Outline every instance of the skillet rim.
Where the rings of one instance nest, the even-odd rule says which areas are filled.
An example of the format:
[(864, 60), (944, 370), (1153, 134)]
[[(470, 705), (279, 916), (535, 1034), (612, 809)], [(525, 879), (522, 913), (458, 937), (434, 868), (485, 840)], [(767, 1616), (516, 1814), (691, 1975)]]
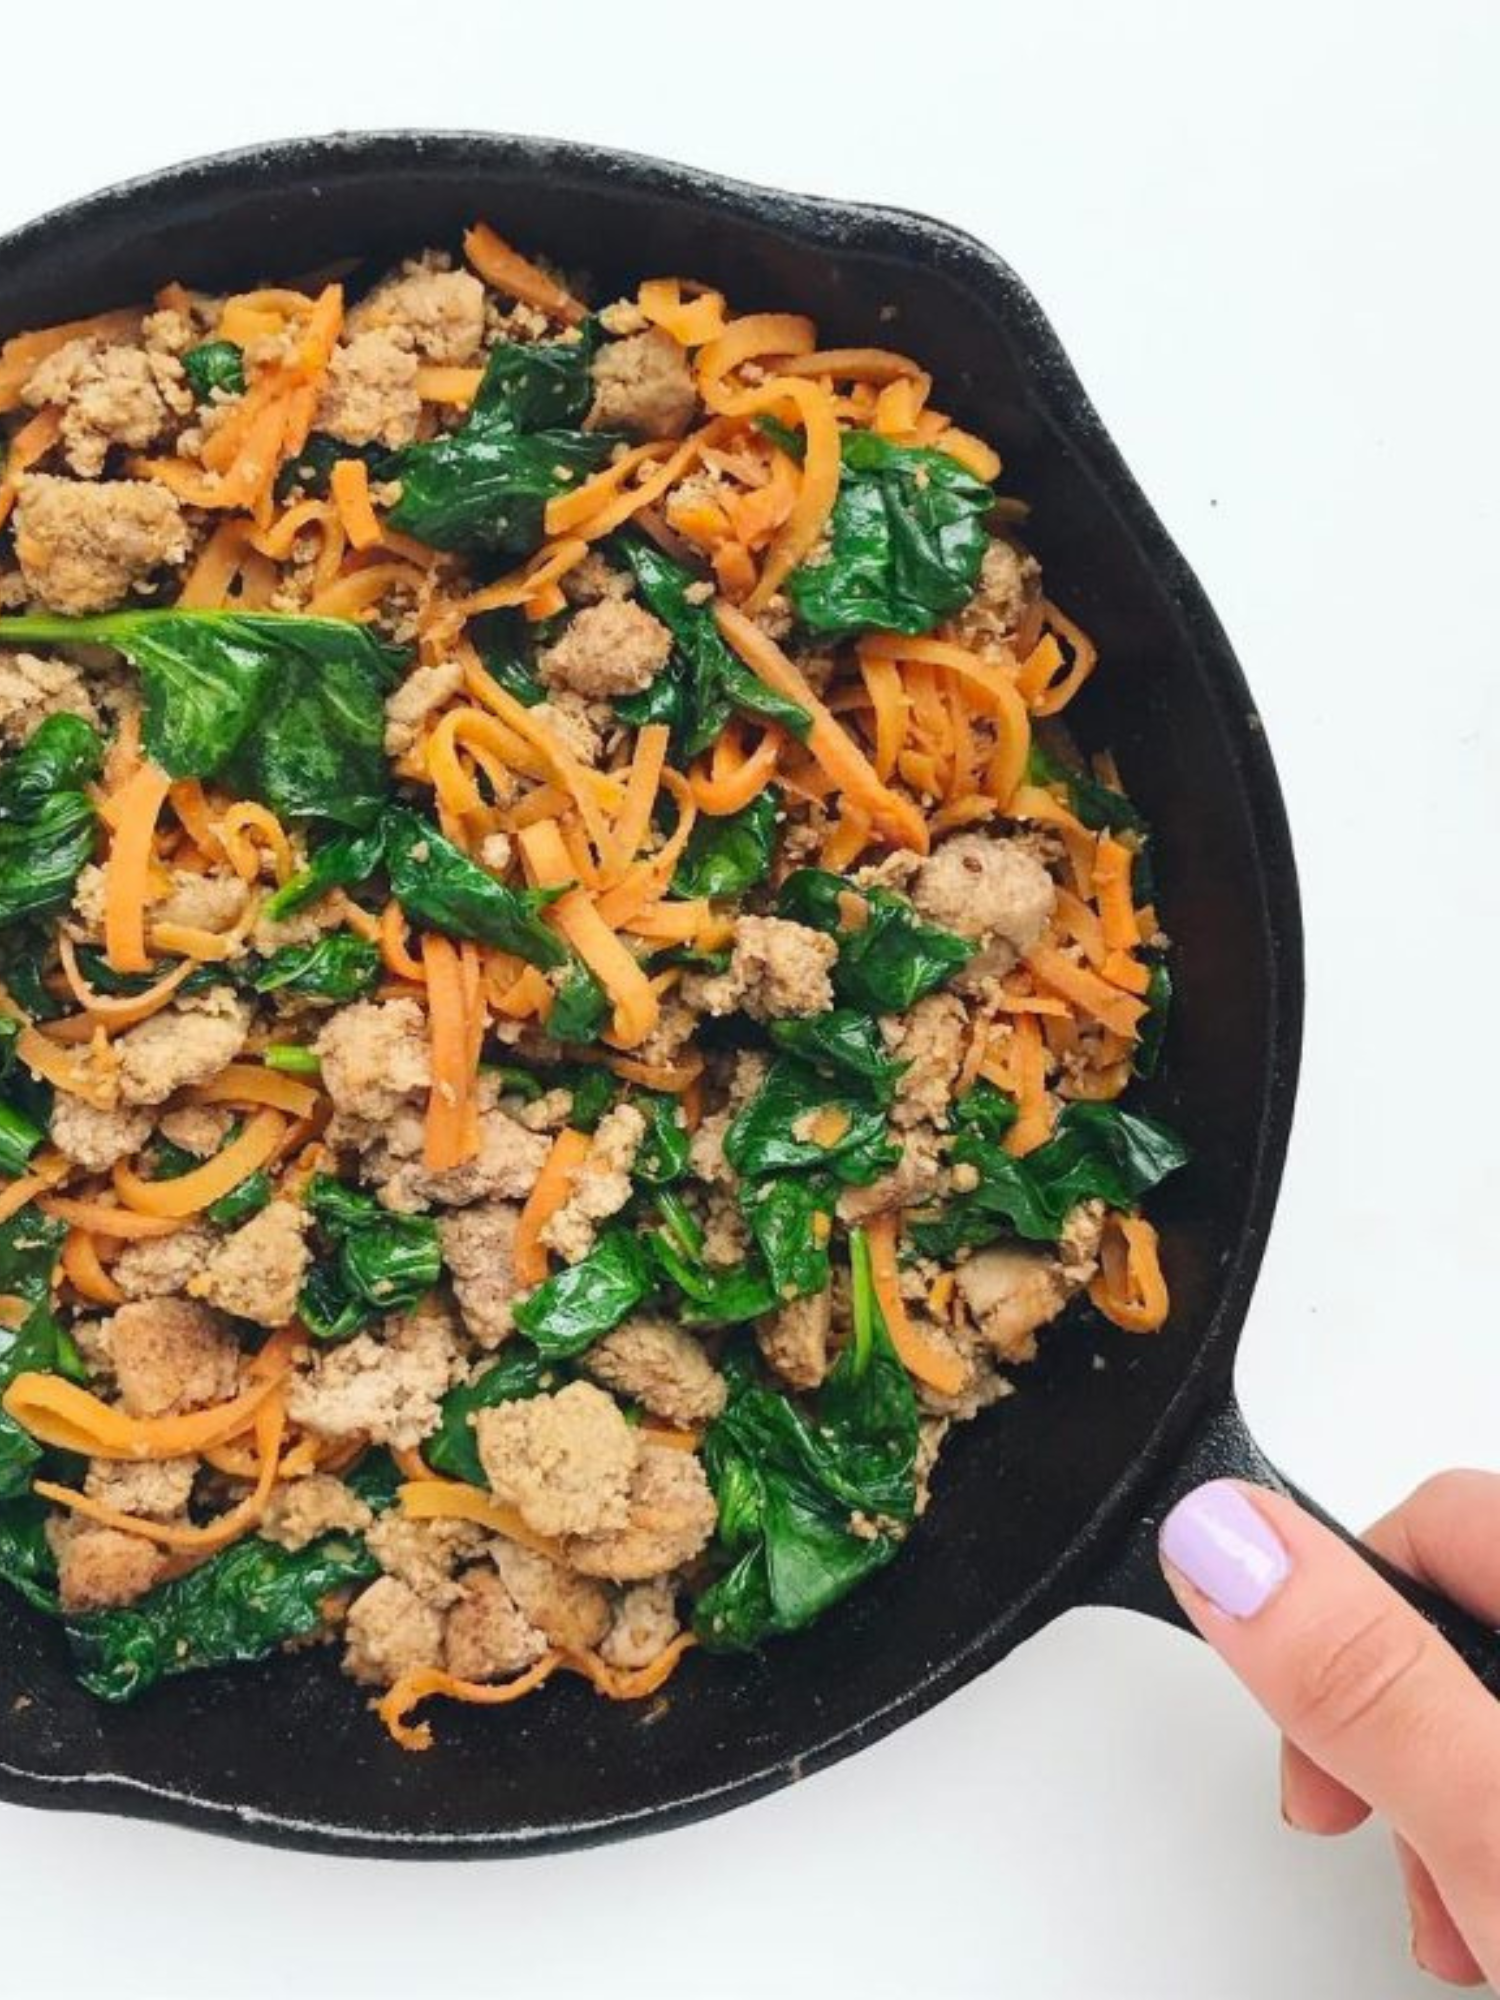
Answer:
[(850, 1755), (936, 1704), (1068, 1608), (1099, 1600), (1098, 1575), (1228, 1391), (1234, 1356), (1270, 1230), (1291, 1128), (1299, 1067), (1304, 993), (1303, 939), (1295, 860), (1279, 777), (1243, 671), (1201, 584), (1144, 494), (1099, 416), (1041, 306), (1011, 265), (981, 240), (955, 225), (903, 207), (784, 191), (637, 152), (533, 135), (400, 128), (329, 133), (260, 142), (167, 165), (74, 198), (0, 237), (0, 266), (43, 253), (79, 225), (114, 216), (124, 222), (151, 206), (184, 209), (253, 178), (332, 177), (433, 163), (448, 171), (470, 159), (492, 171), (524, 166), (740, 217), (774, 229), (805, 250), (833, 227), (848, 246), (932, 268), (1005, 313), (1041, 419), (1069, 441), (1182, 623), (1252, 818), (1250, 864), (1267, 922), (1270, 1063), (1264, 1083), (1244, 1222), (1226, 1265), (1203, 1338), (1130, 1467), (1027, 1590), (1006, 1601), (970, 1641), (931, 1666), (886, 1704), (791, 1755), (773, 1756), (755, 1770), (671, 1800), (563, 1824), (462, 1834), (378, 1829), (278, 1815), (111, 1770), (37, 1773), (0, 1760), (0, 1802), (143, 1818), (300, 1851), (387, 1858), (474, 1859), (560, 1851), (684, 1825), (753, 1800)]

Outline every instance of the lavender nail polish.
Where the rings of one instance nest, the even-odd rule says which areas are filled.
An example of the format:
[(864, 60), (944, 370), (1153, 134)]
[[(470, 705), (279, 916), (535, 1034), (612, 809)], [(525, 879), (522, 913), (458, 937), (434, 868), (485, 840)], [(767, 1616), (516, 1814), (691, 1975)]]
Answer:
[(1235, 1618), (1252, 1618), (1275, 1595), (1290, 1574), (1290, 1557), (1263, 1517), (1229, 1482), (1211, 1482), (1195, 1490), (1179, 1503), (1162, 1525), (1159, 1541), (1162, 1556), (1221, 1611)]

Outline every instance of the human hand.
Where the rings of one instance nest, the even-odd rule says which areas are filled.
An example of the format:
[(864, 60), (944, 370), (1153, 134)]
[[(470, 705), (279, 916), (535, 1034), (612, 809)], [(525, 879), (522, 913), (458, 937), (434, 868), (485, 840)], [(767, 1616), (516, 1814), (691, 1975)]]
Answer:
[[(1161, 1527), (1160, 1548), (1168, 1581), (1194, 1624), (1283, 1730), (1282, 1807), (1290, 1826), (1322, 1835), (1349, 1832), (1377, 1811), (1393, 1829), (1411, 1916), (1413, 1954), (1428, 1973), (1457, 1985), (1500, 1984), (1500, 1706), (1436, 1632), (1339, 1539), (1283, 1496), (1222, 1480), (1199, 1488), (1176, 1507)], [(1403, 1570), (1436, 1588), (1486, 1622), (1500, 1623), (1500, 1475), (1465, 1471), (1437, 1475), (1367, 1533), (1365, 1543)]]

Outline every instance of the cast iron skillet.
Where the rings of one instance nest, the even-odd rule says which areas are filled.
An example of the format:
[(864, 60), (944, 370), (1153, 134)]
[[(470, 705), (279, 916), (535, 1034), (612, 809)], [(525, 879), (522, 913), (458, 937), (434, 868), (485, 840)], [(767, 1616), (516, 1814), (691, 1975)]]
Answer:
[[(737, 307), (810, 311), (829, 345), (884, 339), (923, 358), (958, 420), (1001, 445), (1010, 489), (1035, 503), (1029, 535), (1060, 597), (1099, 638), (1107, 665), (1078, 707), (1081, 740), (1114, 746), (1131, 792), (1152, 820), (1180, 997), (1163, 1076), (1143, 1095), (1190, 1137), (1197, 1157), (1156, 1202), (1176, 1308), (1166, 1334), (1149, 1340), (1083, 1329), (1055, 1334), (1020, 1394), (950, 1440), (933, 1508), (902, 1558), (810, 1633), (749, 1662), (690, 1655), (659, 1712), (611, 1704), (571, 1680), (504, 1714), (442, 1706), (435, 1749), (414, 1757), (390, 1746), (358, 1691), (323, 1654), (174, 1681), (127, 1710), (99, 1706), (74, 1686), (53, 1630), (0, 1592), (0, 1796), (27, 1803), (137, 1814), (287, 1846), (394, 1856), (500, 1855), (582, 1844), (704, 1817), (818, 1769), (919, 1713), (1072, 1605), (1113, 1603), (1176, 1619), (1153, 1558), (1153, 1527), (1176, 1496), (1216, 1472), (1282, 1483), (1245, 1432), (1230, 1388), (1233, 1355), (1267, 1236), (1292, 1115), (1304, 988), (1295, 869), (1276, 774), (1242, 674), (1203, 593), (1131, 478), (1031, 295), (998, 256), (951, 227), (901, 212), (793, 197), (606, 150), (479, 134), (387, 134), (278, 144), (178, 167), (76, 203), (0, 244), (0, 333), (63, 320), (146, 295), (169, 277), (213, 288), (451, 241), (475, 217), (596, 275), (601, 298), (651, 272), (682, 271), (724, 286)], [(1449, 1606), (1423, 1605), (1499, 1688), (1500, 1646)]]

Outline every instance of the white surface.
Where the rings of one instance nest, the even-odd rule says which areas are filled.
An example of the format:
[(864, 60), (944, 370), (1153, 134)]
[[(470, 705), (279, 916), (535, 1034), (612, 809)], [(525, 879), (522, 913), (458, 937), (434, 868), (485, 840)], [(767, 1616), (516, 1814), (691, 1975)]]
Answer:
[[(1487, 1262), (1495, 1181), (1484, 950), (1493, 966), (1496, 707), (1492, 605), (1497, 508), (1493, 91), (1500, 17), (1488, 4), (1047, 4), (855, 9), (452, 6), (200, 10), (151, 5), (71, 10), (64, 48), (8, 93), (0, 143), (0, 226), (120, 176), (233, 142), (340, 126), (491, 126), (619, 142), (771, 182), (931, 209), (996, 243), (1036, 289), (1127, 457), (1219, 607), (1257, 692), (1288, 791), (1307, 895), (1311, 1000), (1304, 1093), (1283, 1208), (1240, 1367), (1245, 1404), (1266, 1446), (1334, 1509), (1360, 1520), (1441, 1463), (1495, 1460), (1500, 1362)], [(1134, 1619), (1077, 1615), (932, 1715), (832, 1774), (711, 1826), (619, 1850), (496, 1869), (339, 1863), (232, 1847), (151, 1827), (0, 1811), (5, 1984), (68, 2000), (84, 1992), (82, 1913), (120, 2000), (264, 1995), (267, 1981), (364, 1998), (462, 1990), (1025, 1996), (1023, 2000), (1315, 2000), (1416, 1994), (1390, 1860), (1376, 1836), (1320, 1847), (1280, 1829), (1270, 1734), (1207, 1653)]]

